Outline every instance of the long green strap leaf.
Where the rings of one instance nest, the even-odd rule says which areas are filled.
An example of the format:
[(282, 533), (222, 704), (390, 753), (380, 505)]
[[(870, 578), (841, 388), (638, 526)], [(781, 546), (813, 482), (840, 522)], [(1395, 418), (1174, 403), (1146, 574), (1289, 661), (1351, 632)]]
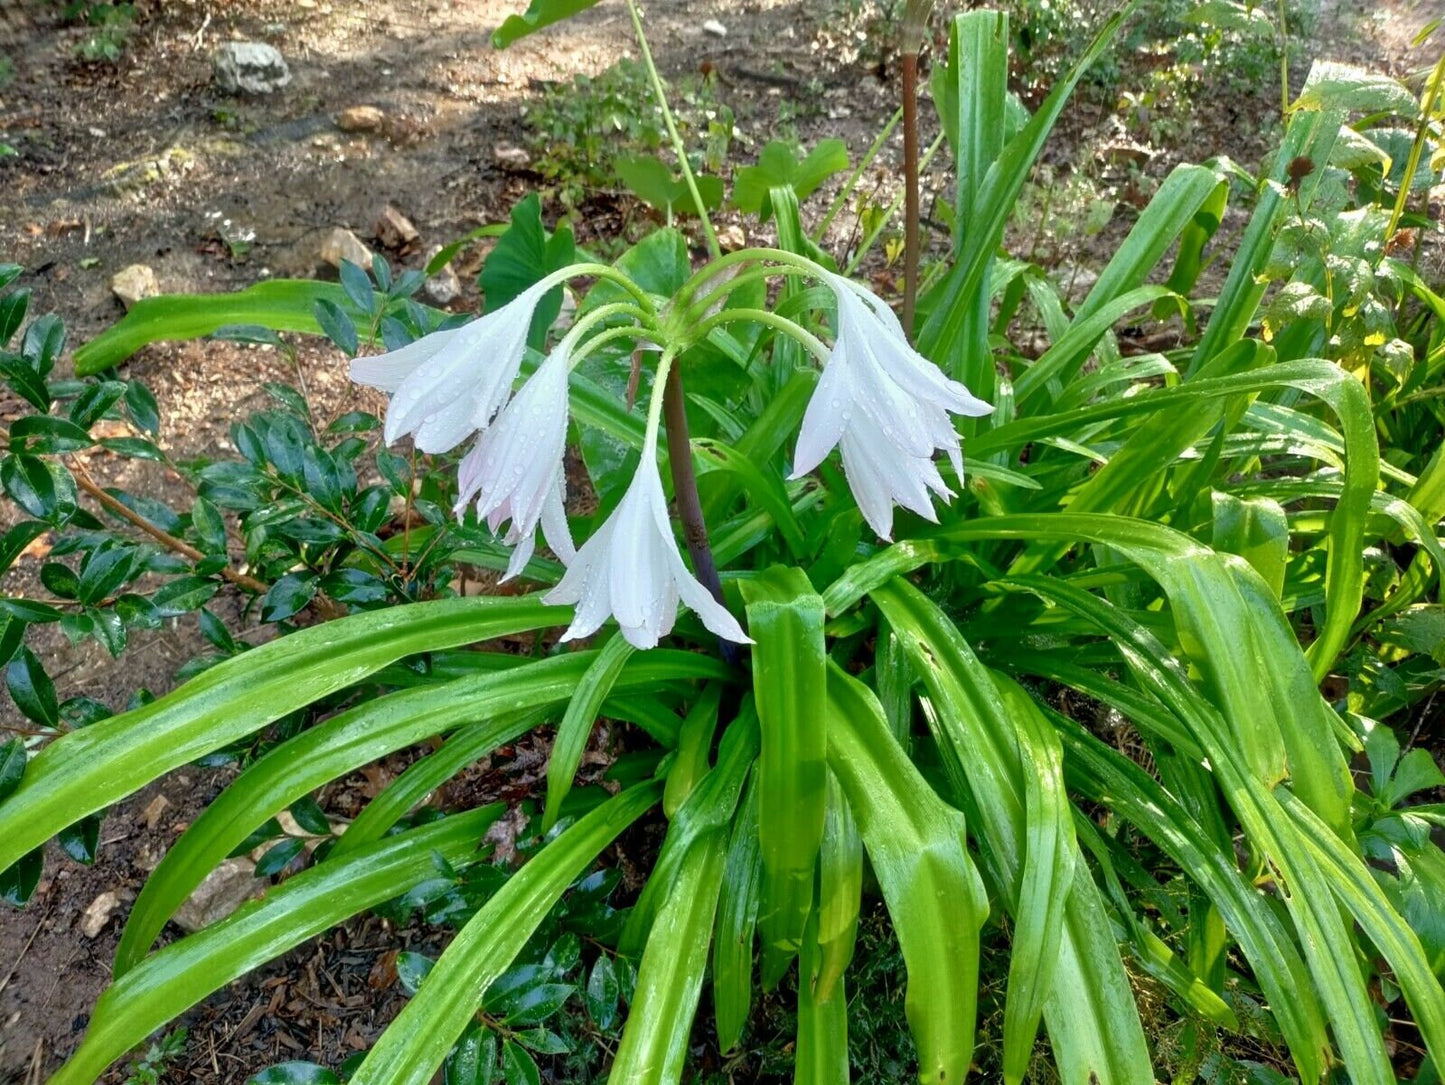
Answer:
[(762, 736), (757, 775), (759, 837), (764, 873), (759, 924), (763, 939), (763, 981), (770, 987), (798, 950), (813, 902), (814, 872), (823, 834), (826, 802), (826, 654), (823, 603), (802, 571), (774, 566), (759, 577), (741, 582), (753, 647), (754, 694)]
[(832, 664), (828, 671), (829, 763), (847, 796), (900, 941), (908, 976), (905, 1011), (919, 1054), (919, 1080), (922, 1085), (943, 1085), (964, 1080), (972, 1060), (977, 1002), (979, 930), (989, 907), (981, 882), (965, 848), (964, 816), (940, 800), (893, 738), (873, 691)]
[[(137, 899), (117, 950), (117, 975), (138, 963), (175, 910), (225, 856), (271, 815), (324, 784), (392, 752), (494, 713), (484, 740), (496, 745), (520, 733), (532, 708), (563, 703), (571, 695), (597, 654), (586, 652), (539, 661), (503, 671), (483, 673), (383, 697), (336, 716), (288, 740), (254, 763), (209, 805), (168, 851)], [(706, 673), (721, 666), (699, 654), (658, 651), (632, 662), (621, 683), (625, 688), (646, 689), (669, 679)], [(379, 836), (405, 810), (383, 802), (384, 813), (360, 819), (358, 838)]]
[[(993, 679), (946, 616), (918, 590), (900, 579), (872, 590), (872, 598), (903, 645), (929, 694), (924, 709), (955, 790), (969, 804), (972, 829), (984, 844), (981, 850), (994, 892), (1011, 915), (1029, 908), (1033, 958), (1018, 966), (1033, 984), (1015, 1012), (1016, 1029), (1025, 1031), (1033, 1001), (1045, 995), (1044, 1014), (1055, 1058), (1064, 1081), (1088, 1081), (1091, 1074), (1110, 1082), (1151, 1085), (1153, 1073), (1133, 993), (1096, 887), (1086, 876), (1067, 881), (1062, 864), (1078, 865), (1077, 844), (1068, 838), (1069, 858), (1058, 847), (1045, 845), (1031, 855), (1028, 848), (1030, 830), (1046, 839), (1048, 820), (1067, 815), (1067, 808), (1028, 812), (1028, 775), (1048, 770), (1023, 759), (1022, 727), (1032, 733), (1037, 721), (1018, 721)], [(1056, 935), (1046, 927), (1061, 905), (1048, 897), (1063, 891), (1063, 930)], [(1023, 1041), (1016, 1032), (1012, 1071), (1016, 1071)], [(1047, 863), (1052, 869), (1029, 874), (1029, 863)], [(1031, 897), (1022, 895), (1027, 880)]]
[(401, 894), (419, 881), (435, 876), (434, 853), (458, 867), (478, 858), (481, 836), (504, 809), (499, 803), (371, 843), (343, 861), (321, 863), (270, 890), (264, 898), (244, 905), (225, 920), (167, 946), (111, 985), (97, 1002), (82, 1046), (50, 1081), (52, 1085), (92, 1085), (108, 1065), (186, 1009), (239, 976), (347, 918)]
[(172, 770), (239, 739), (294, 710), (356, 682), (393, 661), (421, 651), (448, 648), (566, 622), (569, 609), (545, 606), (533, 597), (452, 599), (390, 608), (328, 622), (264, 644), (205, 671), (175, 691), (137, 709), (66, 734), (34, 757), (17, 791), (0, 806), (0, 871), (65, 827), (116, 802)]
[(608, 1079), (617, 1085), (676, 1085), (681, 1080), (688, 1040), (698, 1004), (727, 853), (728, 834), (718, 827), (693, 840), (666, 889), (668, 895), (651, 927), (626, 1025)]
[(421, 985), (417, 993), (377, 1041), (351, 1079), (352, 1085), (427, 1085), (480, 1006), (488, 988), (508, 968), (565, 890), (613, 839), (660, 799), (661, 784), (650, 783), (630, 788), (590, 812), (531, 857), (458, 933)]
[(762, 866), (757, 836), (757, 805), (754, 780), (750, 778), (742, 795), (738, 812), (734, 818), (719, 905), (713, 953), (712, 990), (719, 1050), (725, 1053), (734, 1049), (740, 1040), (751, 1009), (755, 931), (761, 893)]
[(555, 736), (547, 766), (547, 784), (542, 831), (548, 831), (556, 822), (563, 802), (570, 790), (603, 701), (608, 697), (624, 667), (636, 649), (617, 633), (602, 647), (575, 689)]

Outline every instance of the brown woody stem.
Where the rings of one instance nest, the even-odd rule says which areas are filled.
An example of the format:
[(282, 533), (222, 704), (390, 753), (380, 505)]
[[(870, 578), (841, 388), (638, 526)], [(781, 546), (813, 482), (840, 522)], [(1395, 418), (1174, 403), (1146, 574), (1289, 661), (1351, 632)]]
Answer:
[(920, 259), (920, 225), (918, 97), (918, 52), (915, 46), (901, 58), (904, 149), (905, 199), (904, 289), (902, 323), (905, 332), (911, 339), (913, 331)]
[[(675, 364), (668, 370), (663, 397), (663, 409), (676, 507), (683, 525), (684, 537), (697, 578), (720, 605), (725, 605), (720, 579), (708, 541), (707, 530), (693, 469), (689, 430), (685, 410), (685, 398), (679, 365)], [(738, 644), (720, 637), (721, 654), (728, 663), (738, 663)]]

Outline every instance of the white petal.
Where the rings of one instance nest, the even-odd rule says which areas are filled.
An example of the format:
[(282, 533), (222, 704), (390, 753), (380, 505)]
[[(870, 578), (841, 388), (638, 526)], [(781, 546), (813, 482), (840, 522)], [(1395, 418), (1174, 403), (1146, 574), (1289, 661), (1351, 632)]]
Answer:
[(506, 571), (498, 583), (504, 583), (512, 579), (521, 573), (534, 554), (535, 546), (535, 535), (526, 532), (519, 537), (514, 547)]
[(577, 558), (577, 551), (572, 539), (566, 516), (563, 499), (564, 481), (559, 468), (556, 479), (542, 508), (540, 524), (548, 545), (564, 565), (569, 565)]
[(811, 397), (802, 422), (795, 450), (793, 469), (790, 478), (799, 478), (816, 468), (838, 443), (855, 409), (853, 385), (845, 346), (841, 342), (836, 345)]
[(850, 488), (865, 520), (880, 538), (891, 541), (892, 515), (892, 495), (887, 484), (864, 449), (860, 448), (849, 433), (841, 441), (844, 470)]
[(714, 599), (708, 589), (683, 566), (679, 557), (674, 573), (678, 591), (684, 603), (698, 615), (705, 627), (718, 636), (735, 643), (749, 644), (754, 643), (744, 632), (732, 613)]
[(445, 347), (460, 329), (449, 329), (424, 336), (394, 351), (374, 356), (353, 359), (350, 364), (350, 377), (353, 382), (376, 388), (393, 394), (405, 378)]

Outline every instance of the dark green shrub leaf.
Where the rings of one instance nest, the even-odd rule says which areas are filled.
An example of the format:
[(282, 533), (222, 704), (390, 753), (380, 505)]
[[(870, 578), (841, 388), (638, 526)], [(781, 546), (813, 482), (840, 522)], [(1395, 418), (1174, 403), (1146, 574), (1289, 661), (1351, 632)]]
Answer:
[(585, 990), (584, 999), (588, 1014), (599, 1028), (609, 1030), (617, 1023), (620, 987), (611, 957), (604, 953), (599, 956), (590, 973)]
[(66, 854), (76, 861), (85, 865), (91, 865), (94, 861), (98, 851), (101, 815), (95, 814), (86, 817), (76, 823), (61, 830), (56, 839)]
[(309, 407), (304, 398), (297, 390), (289, 386), (276, 382), (263, 382), (264, 390), (299, 418), (307, 419), (310, 415)]
[(300, 827), (309, 833), (325, 836), (331, 834), (331, 826), (325, 814), (319, 805), (313, 798), (307, 796), (298, 800), (289, 807), (290, 812)]
[(287, 573), (269, 589), (262, 601), (261, 616), (264, 622), (278, 622), (294, 616), (308, 605), (317, 592), (319, 579), (315, 572)]
[(157, 629), (162, 623), (162, 617), (158, 609), (150, 599), (139, 594), (127, 593), (117, 597), (114, 603), (115, 614), (130, 628)]
[(377, 253), (372, 255), (371, 270), (374, 278), (381, 291), (386, 292), (390, 290), (392, 283), (392, 274), (390, 266), (385, 257)]
[(93, 620), (93, 635), (108, 651), (114, 657), (118, 656), (123, 650), (128, 640), (128, 631), (122, 619), (111, 609), (96, 609), (92, 608), (85, 611)]
[(506, 1023), (510, 1026), (523, 1027), (540, 1024), (558, 1012), (575, 990), (575, 986), (555, 983), (542, 983), (514, 992), (498, 1010), (505, 1014)]
[(256, 864), (255, 877), (268, 877), (278, 874), (290, 864), (305, 848), (305, 840), (288, 837), (271, 847)]
[(14, 422), (10, 429), (12, 448), (16, 442), (21, 444), (26, 452), (34, 454), (57, 454), (75, 451), (89, 447), (94, 443), (86, 429), (66, 419), (45, 415), (29, 415)]
[(26, 623), (7, 614), (0, 614), (0, 666), (8, 663), (23, 642)]
[(95, 633), (95, 621), (90, 612), (84, 611), (74, 611), (65, 613), (60, 616), (60, 627), (63, 633), (71, 644), (78, 644)]
[(124, 396), (124, 403), (133, 423), (141, 430), (154, 436), (159, 432), (160, 422), (158, 408), (154, 396), (146, 386), (137, 381), (130, 381), (127, 386)]
[(0, 610), (21, 621), (36, 624), (40, 624), (57, 621), (61, 616), (61, 611), (46, 604), (23, 599), (0, 597)]
[(71, 406), (69, 412), (70, 420), (86, 430), (103, 416), (125, 394), (126, 386), (124, 382), (116, 381), (104, 381), (87, 385)]
[(22, 521), (9, 529), (0, 538), (0, 573), (6, 571), (27, 546), (48, 530), (47, 524), (36, 521)]
[(233, 655), (239, 650), (239, 646), (222, 620), (205, 608), (201, 608), (198, 615), (201, 632), (210, 643), (222, 651)]
[(235, 857), (246, 854), (261, 845), (281, 835), (283, 831), (278, 820), (274, 817), (269, 819), (250, 833), (247, 837), (230, 852), (228, 857)]
[(321, 589), (331, 598), (345, 604), (363, 606), (387, 602), (389, 591), (384, 581), (375, 574), (357, 568), (346, 568), (326, 575), (321, 581)]
[(77, 593), (81, 603), (95, 604), (111, 595), (129, 576), (134, 562), (135, 552), (127, 547), (116, 545), (93, 550), (82, 564)]
[(555, 1033), (543, 1028), (536, 1028), (515, 1033), (515, 1039), (533, 1052), (543, 1055), (557, 1055), (566, 1053), (571, 1049), (568, 1043)]
[(330, 423), (326, 428), (326, 433), (336, 435), (370, 432), (380, 428), (381, 422), (376, 416), (367, 412), (353, 411), (342, 415)]
[(473, 1021), (460, 1038), (445, 1062), (443, 1071), (444, 1085), (492, 1085), (496, 1078), (498, 1057), (496, 1036)]
[(0, 348), (6, 347), (24, 320), (31, 294), (30, 290), (17, 290), (0, 299)]
[(503, 1050), (502, 1065), (506, 1085), (541, 1085), (540, 1072), (533, 1057), (520, 1045), (510, 1040), (505, 1043)]
[(32, 650), (23, 646), (6, 667), (6, 686), (17, 708), (28, 718), (47, 727), (57, 727), (59, 720), (58, 704), (53, 683)]
[(41, 567), (40, 578), (42, 583), (52, 594), (64, 599), (75, 599), (79, 591), (79, 578), (69, 566), (59, 562), (47, 562)]
[(396, 961), (396, 968), (399, 982), (408, 995), (415, 995), (419, 989), (422, 982), (436, 964), (433, 960), (418, 953), (406, 951), (398, 954)]
[(34, 892), (38, 884), (43, 868), (43, 849), (37, 848), (26, 855), (9, 868), (0, 873), (0, 900), (17, 907), (23, 906)]
[(60, 507), (54, 476), (45, 462), (34, 456), (13, 453), (0, 460), (0, 484), (11, 498), (29, 514), (41, 519), (55, 519)]
[(104, 438), (99, 443), (103, 448), (126, 457), (160, 462), (164, 460), (164, 456), (156, 445), (147, 439), (134, 437), (122, 437), (120, 438)]
[(0, 289), (7, 287), (22, 275), (24, 270), (22, 266), (14, 263), (0, 263)]
[(113, 714), (108, 706), (91, 698), (83, 696), (67, 698), (60, 706), (60, 715), (63, 722), (72, 729), (90, 726), (105, 719), (110, 718)]
[(23, 775), (27, 761), (27, 754), (24, 746), (17, 737), (0, 744), (0, 803), (16, 790)]
[(213, 597), (220, 586), (214, 581), (201, 576), (190, 576), (176, 579), (166, 584), (152, 595), (152, 601), (161, 617), (175, 617), (197, 609)]
[(194, 536), (208, 554), (225, 554), (227, 549), (227, 539), (224, 519), (214, 504), (202, 497), (197, 496), (191, 511), (191, 521)]
[(21, 354), (34, 370), (42, 377), (47, 377), (63, 350), (66, 336), (64, 324), (56, 314), (47, 314), (33, 321), (26, 332), (22, 342)]
[(318, 324), (328, 339), (349, 356), (354, 357), (359, 349), (358, 333), (352, 320), (339, 305), (328, 299), (320, 299), (314, 305), (314, 315)]
[(339, 268), (339, 277), (341, 285), (347, 296), (361, 312), (369, 314), (375, 311), (375, 296), (370, 279), (365, 270), (348, 260), (343, 260)]

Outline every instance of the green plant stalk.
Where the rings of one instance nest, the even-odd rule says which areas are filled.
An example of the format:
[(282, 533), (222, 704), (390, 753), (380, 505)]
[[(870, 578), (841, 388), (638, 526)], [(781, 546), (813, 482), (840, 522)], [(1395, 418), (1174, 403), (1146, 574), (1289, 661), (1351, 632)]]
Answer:
[(691, 195), (703, 230), (710, 255), (715, 259), (721, 255), (721, 249), (688, 159), (685, 146), (678, 131), (660, 75), (645, 36), (640, 11), (635, 0), (627, 0), (628, 8), (638, 42), (641, 55), (682, 173)]
[(1405, 171), (1385, 234), (1387, 241), (1395, 235), (1404, 211), (1429, 131), (1431, 115), (1445, 79), (1445, 54), (1435, 66), (1425, 97), (1422, 101), (1421, 118), (1409, 154)]
[(901, 121), (903, 114), (901, 108), (895, 111), (858, 164), (853, 170), (833, 201), (823, 219), (812, 235), (814, 242), (820, 243), (837, 216), (846, 205), (862, 176), (877, 157), (895, 128)]
[(1289, 64), (1288, 48), (1289, 44), (1286, 0), (1278, 0), (1278, 9), (1280, 40), (1280, 68), (1282, 117), (1287, 117), (1290, 105)]

